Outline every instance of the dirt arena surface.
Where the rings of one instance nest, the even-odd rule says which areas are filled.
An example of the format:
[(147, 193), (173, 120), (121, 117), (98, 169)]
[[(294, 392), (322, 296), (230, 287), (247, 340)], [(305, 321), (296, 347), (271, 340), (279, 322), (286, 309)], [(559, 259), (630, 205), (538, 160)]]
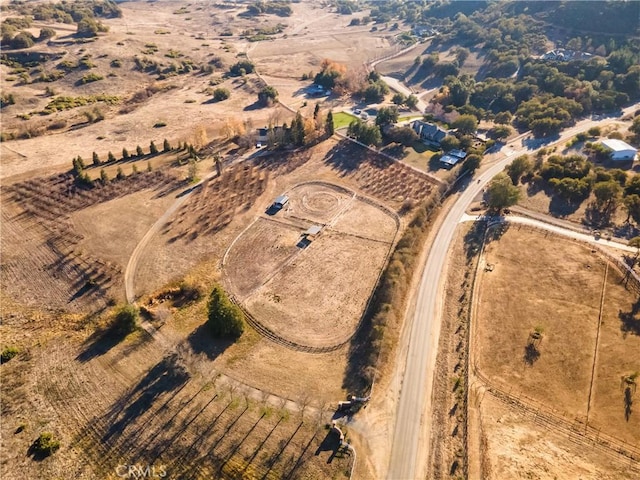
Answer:
[[(487, 244), (484, 261), (491, 266), (480, 273), (481, 279), (475, 345), (476, 368), (495, 385), (517, 397), (521, 395), (549, 408), (562, 417), (581, 425), (588, 421), (590, 427), (637, 448), (640, 443), (640, 416), (635, 412), (625, 416), (625, 400), (620, 378), (638, 371), (638, 352), (640, 348), (640, 337), (633, 328), (634, 322), (623, 323), (622, 315), (633, 315), (633, 305), (638, 295), (624, 286), (620, 272), (589, 247), (525, 228), (510, 227), (500, 239)], [(533, 350), (526, 349), (536, 329), (542, 336)]]
[[(290, 201), (282, 210), (260, 218), (239, 237), (234, 242), (226, 257), (224, 273), (232, 290), (258, 320), (283, 337), (306, 345), (331, 346), (349, 338), (357, 324), (393, 242), (398, 226), (395, 218), (382, 208), (363, 202), (352, 192), (340, 186), (320, 182), (300, 184), (287, 191)], [(314, 237), (305, 237), (304, 232), (314, 224), (322, 228), (320, 234)]]

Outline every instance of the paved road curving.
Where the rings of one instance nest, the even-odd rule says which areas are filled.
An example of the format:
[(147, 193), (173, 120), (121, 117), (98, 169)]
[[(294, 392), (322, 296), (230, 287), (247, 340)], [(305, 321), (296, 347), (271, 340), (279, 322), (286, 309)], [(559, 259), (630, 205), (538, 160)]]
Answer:
[[(430, 430), (430, 402), (435, 362), (437, 351), (444, 294), (444, 280), (446, 276), (446, 259), (458, 224), (465, 214), (465, 210), (491, 179), (519, 155), (533, 152), (521, 145), (509, 144), (509, 155), (492, 166), (468, 185), (450, 209), (444, 219), (431, 247), (416, 296), (415, 317), (408, 319), (410, 334), (405, 368), (398, 405), (390, 461), (387, 478), (395, 480), (411, 480), (425, 478)], [(589, 119), (578, 122), (574, 127), (563, 131), (557, 141), (562, 141), (603, 122)], [(623, 114), (633, 112), (640, 104), (625, 109)]]

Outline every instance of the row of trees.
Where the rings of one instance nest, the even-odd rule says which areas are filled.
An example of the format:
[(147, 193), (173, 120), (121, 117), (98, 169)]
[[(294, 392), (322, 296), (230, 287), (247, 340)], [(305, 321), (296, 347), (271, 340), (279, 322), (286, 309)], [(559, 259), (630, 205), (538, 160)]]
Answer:
[[(126, 148), (122, 148), (122, 153), (121, 160), (128, 160), (134, 158), (140, 158), (146, 155), (142, 147), (138, 145), (136, 148), (135, 154), (131, 154)], [(95, 166), (99, 166), (105, 162), (102, 160), (97, 152), (92, 152), (92, 164)], [(149, 155), (155, 155), (160, 153), (160, 152), (154, 141), (151, 141), (149, 148)], [(167, 139), (164, 139), (162, 152), (170, 152), (173, 148)], [(115, 156), (110, 150), (107, 155), (106, 163), (113, 163), (117, 161)], [(194, 147), (190, 145), (186, 144), (179, 144), (179, 150), (190, 149)], [(74, 161), (74, 167), (76, 163), (80, 163), (84, 169), (84, 161), (79, 155)]]

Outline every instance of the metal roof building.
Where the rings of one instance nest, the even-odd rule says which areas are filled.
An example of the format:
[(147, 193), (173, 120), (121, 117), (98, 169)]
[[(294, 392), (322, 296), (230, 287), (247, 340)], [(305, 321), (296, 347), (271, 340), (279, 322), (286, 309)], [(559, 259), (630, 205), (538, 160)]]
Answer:
[(601, 144), (611, 151), (610, 156), (612, 160), (617, 161), (633, 161), (635, 158), (638, 150), (625, 142), (621, 140), (615, 139), (602, 139)]

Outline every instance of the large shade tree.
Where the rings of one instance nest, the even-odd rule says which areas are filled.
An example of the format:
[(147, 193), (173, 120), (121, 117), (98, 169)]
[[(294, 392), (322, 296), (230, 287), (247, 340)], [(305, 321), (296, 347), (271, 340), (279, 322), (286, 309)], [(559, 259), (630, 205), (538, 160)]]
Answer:
[(510, 177), (506, 173), (501, 172), (492, 180), (487, 188), (487, 205), (491, 208), (499, 211), (512, 205), (516, 204), (520, 196), (520, 191), (513, 183)]

